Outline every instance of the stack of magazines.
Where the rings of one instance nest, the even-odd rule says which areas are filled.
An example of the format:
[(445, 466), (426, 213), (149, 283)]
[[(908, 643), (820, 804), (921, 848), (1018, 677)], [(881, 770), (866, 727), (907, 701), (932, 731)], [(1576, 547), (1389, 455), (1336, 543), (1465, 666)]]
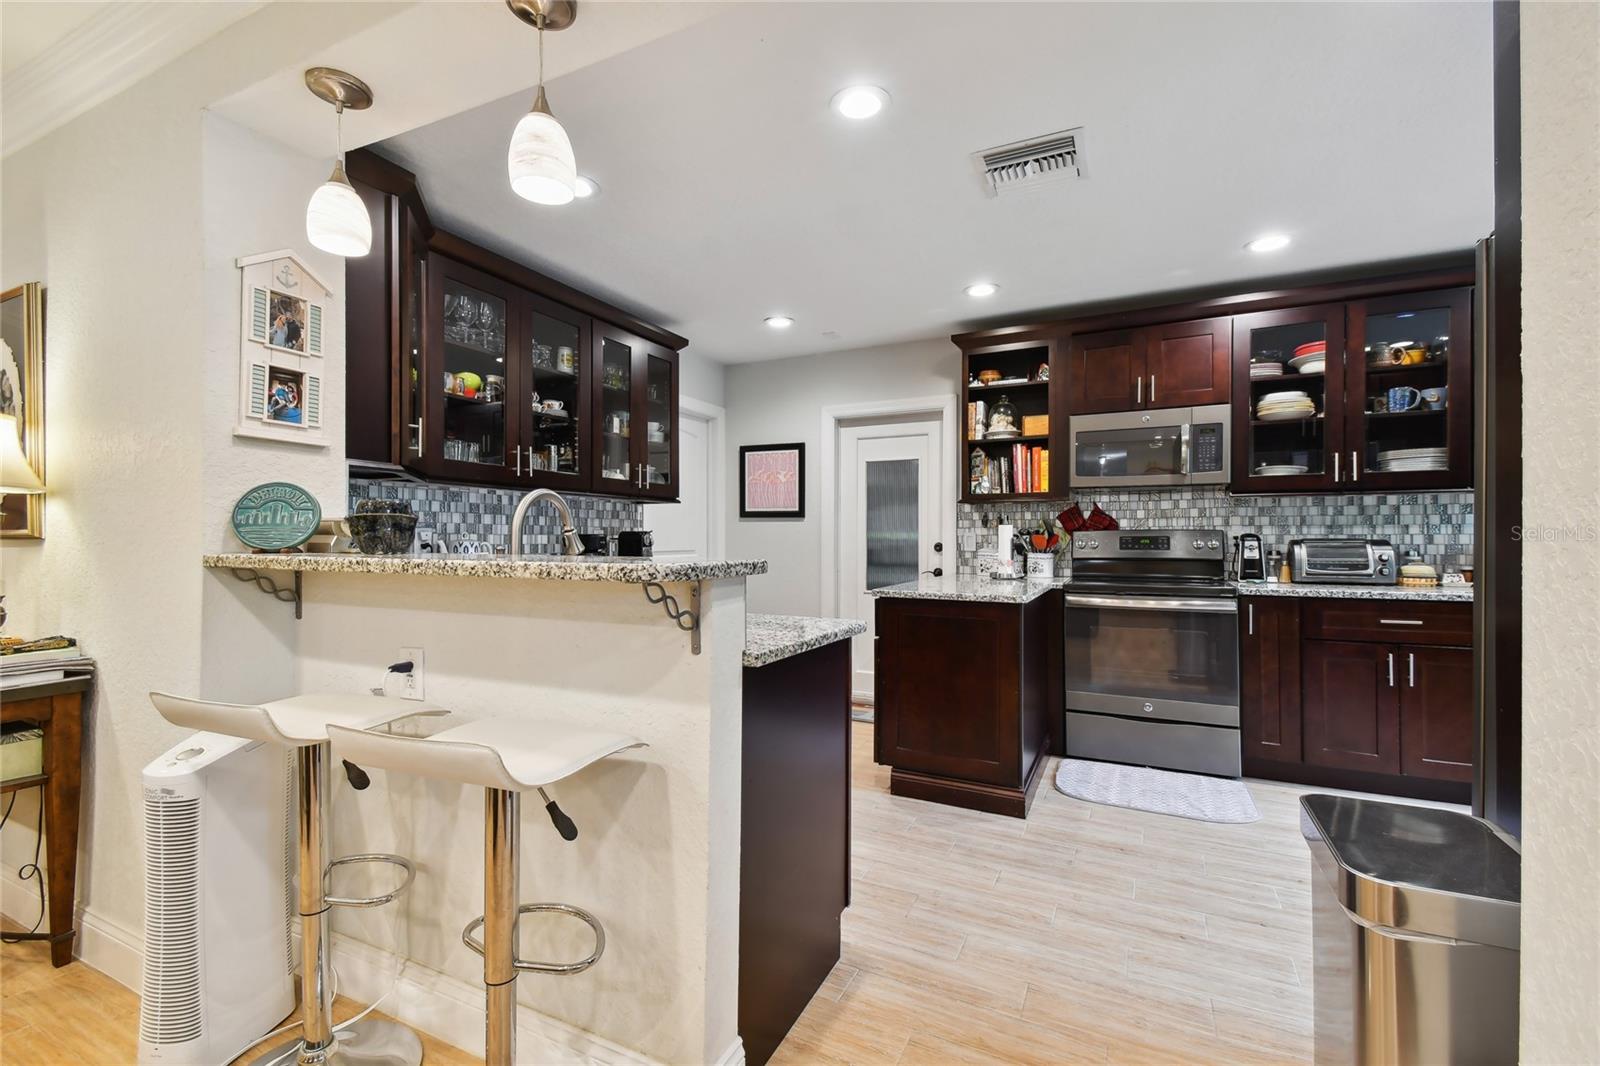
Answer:
[(94, 661), (87, 657), (75, 639), (57, 636), (28, 641), (12, 637), (0, 637), (0, 690), (63, 679), (69, 675), (93, 671)]

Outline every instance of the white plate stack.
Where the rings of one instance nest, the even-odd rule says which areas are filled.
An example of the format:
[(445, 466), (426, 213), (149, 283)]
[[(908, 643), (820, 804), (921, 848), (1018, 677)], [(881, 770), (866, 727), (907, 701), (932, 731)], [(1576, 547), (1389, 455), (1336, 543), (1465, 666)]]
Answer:
[(1448, 468), (1448, 449), (1444, 447), (1399, 449), (1378, 452), (1378, 471), (1442, 471)]
[(1309, 467), (1305, 465), (1293, 464), (1264, 464), (1257, 467), (1255, 471), (1256, 476), (1289, 476), (1305, 474), (1309, 472)]
[(1284, 391), (1268, 393), (1259, 400), (1256, 407), (1256, 419), (1262, 421), (1293, 421), (1309, 419), (1316, 415), (1316, 408), (1314, 403), (1304, 391)]
[(1319, 374), (1324, 372), (1326, 359), (1325, 352), (1318, 352), (1296, 357), (1291, 359), (1288, 365), (1298, 373), (1303, 374)]
[(1284, 376), (1284, 365), (1280, 362), (1267, 361), (1269, 362), (1253, 362), (1249, 369), (1249, 375), (1252, 380), (1257, 380), (1280, 377)]

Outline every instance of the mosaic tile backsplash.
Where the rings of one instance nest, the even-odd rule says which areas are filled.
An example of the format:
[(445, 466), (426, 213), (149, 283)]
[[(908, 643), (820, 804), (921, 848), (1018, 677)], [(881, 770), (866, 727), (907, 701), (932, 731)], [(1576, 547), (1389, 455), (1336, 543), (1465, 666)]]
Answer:
[(1260, 533), (1265, 551), (1283, 550), (1290, 539), (1313, 537), (1387, 538), (1401, 551), (1414, 547), (1427, 561), (1440, 566), (1445, 556), (1472, 553), (1474, 499), (1471, 491), (1330, 496), (1230, 496), (1223, 488), (1181, 488), (1164, 490), (1105, 490), (1080, 492), (1049, 501), (1001, 502), (990, 504), (958, 504), (958, 567), (960, 576), (978, 576), (989, 569), (981, 557), (992, 554), (995, 541), (994, 527), (1006, 521), (1020, 528), (1037, 527), (1075, 502), (1086, 515), (1096, 501), (1125, 528), (1210, 528), (1226, 530), (1230, 536), (1248, 532)]
[[(489, 544), (494, 550), (509, 549), (511, 517), (524, 492), (480, 487), (425, 485), (399, 481), (350, 480), (350, 512), (361, 499), (375, 498), (406, 501), (418, 516), (418, 530), (430, 529), (436, 541), (442, 540), (448, 552), (461, 552), (465, 545)], [(642, 511), (639, 502), (563, 493), (572, 512), (574, 528), (580, 533), (613, 533), (642, 528)], [(558, 553), (559, 524), (554, 508), (542, 503), (529, 512), (524, 549), (533, 555)]]

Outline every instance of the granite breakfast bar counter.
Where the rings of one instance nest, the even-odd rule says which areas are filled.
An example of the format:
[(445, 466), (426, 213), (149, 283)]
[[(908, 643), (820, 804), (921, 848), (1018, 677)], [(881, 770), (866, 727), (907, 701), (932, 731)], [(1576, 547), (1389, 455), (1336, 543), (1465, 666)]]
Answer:
[[(575, 842), (560, 840), (537, 803), (525, 807), (525, 898), (566, 901), (594, 912), (607, 928), (606, 957), (581, 975), (519, 983), (522, 1047), (538, 1061), (643, 1059), (662, 1062), (727, 1062), (739, 1059), (739, 929), (725, 918), (739, 907), (746, 578), (766, 572), (763, 561), (446, 557), (231, 553), (205, 556), (207, 609), (245, 624), (211, 627), (202, 659), (202, 685), (213, 698), (277, 698), (298, 692), (365, 691), (385, 681), (387, 665), (414, 656), (426, 700), (450, 709), (456, 722), (490, 716), (581, 722), (636, 735), (649, 746), (603, 762), (558, 787), (556, 798), (581, 831)], [(414, 857), (419, 871), (403, 906), (412, 970), (462, 1003), (481, 1002), (481, 960), (460, 945), (460, 929), (482, 910), (482, 791), (374, 771), (366, 791), (339, 790), (331, 807), (335, 853), (387, 851)], [(388, 987), (393, 932), (387, 912), (340, 910), (334, 919), (335, 955), (350, 995), (372, 1001)], [(481, 1021), (456, 1028), (436, 1010), (411, 1011), (405, 995), (387, 1009), (464, 1049), (482, 1045)], [(581, 935), (527, 919), (522, 937), (525, 957), (581, 957)], [(287, 645), (293, 676), (268, 675), (252, 665), (263, 642)], [(667, 614), (662, 592), (697, 615), (696, 634)], [(261, 577), (298, 596), (294, 607), (258, 592)], [(441, 729), (448, 718), (409, 728)]]

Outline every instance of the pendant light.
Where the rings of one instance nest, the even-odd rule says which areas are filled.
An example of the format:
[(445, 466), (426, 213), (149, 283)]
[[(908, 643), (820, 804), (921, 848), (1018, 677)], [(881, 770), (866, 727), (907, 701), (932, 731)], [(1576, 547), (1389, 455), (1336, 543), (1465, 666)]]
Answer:
[(357, 77), (333, 68), (317, 67), (305, 70), (305, 83), (313, 94), (334, 106), (336, 111), (336, 157), (331, 177), (313, 193), (306, 210), (306, 232), (309, 242), (318, 249), (345, 257), (359, 257), (369, 253), (372, 241), (371, 222), (365, 205), (345, 176), (342, 140), (342, 114), (345, 109), (364, 110), (372, 105), (372, 95), (368, 86)]
[(576, 194), (577, 178), (575, 158), (569, 137), (549, 109), (544, 86), (543, 37), (545, 31), (560, 31), (573, 23), (576, 6), (575, 0), (507, 0), (507, 6), (520, 19), (536, 28), (539, 34), (539, 84), (531, 109), (518, 123), (513, 133), (508, 150), (508, 170), (511, 186), (518, 196), (535, 203), (556, 206), (570, 203)]

